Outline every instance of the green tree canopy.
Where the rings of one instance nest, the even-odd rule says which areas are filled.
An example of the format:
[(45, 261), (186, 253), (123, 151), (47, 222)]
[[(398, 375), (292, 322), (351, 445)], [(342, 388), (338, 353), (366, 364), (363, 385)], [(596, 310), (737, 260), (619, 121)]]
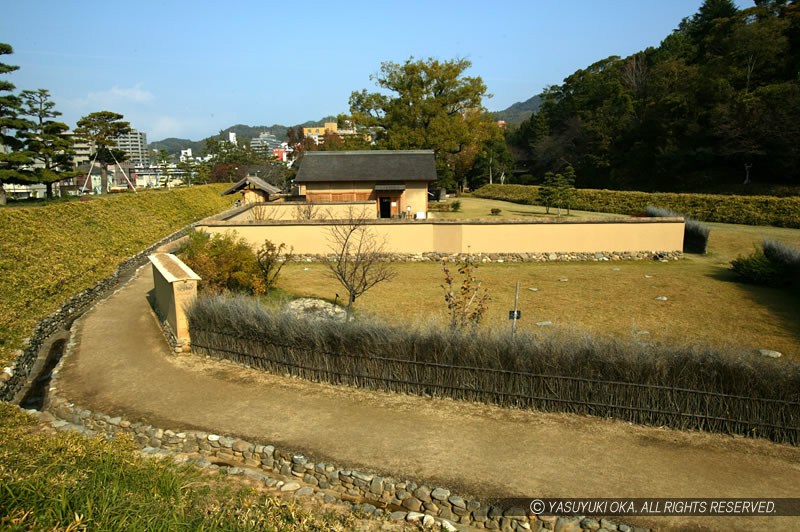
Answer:
[(108, 111), (92, 112), (78, 121), (77, 127), (74, 131), (78, 137), (92, 144), (95, 150), (93, 155), (101, 166), (101, 194), (108, 193), (108, 169), (109, 165), (125, 159), (126, 155), (123, 151), (115, 148), (117, 138), (131, 131), (130, 123), (123, 121), (124, 115)]
[(790, 1), (766, 0), (751, 8), (740, 10), (729, 0), (705, 0), (697, 14), (688, 18), (656, 48), (649, 48), (626, 58), (612, 56), (569, 75), (562, 84), (546, 89), (541, 108), (510, 137), (515, 155), (538, 177), (548, 172), (561, 173), (569, 164), (575, 168), (578, 186), (593, 188), (633, 188), (643, 190), (714, 190), (752, 180), (777, 184), (800, 185), (800, 75), (800, 4)]
[(71, 172), (73, 149), (72, 141), (67, 134), (69, 127), (65, 124), (51, 119), (61, 115), (55, 108), (55, 103), (51, 100), (49, 91), (45, 89), (25, 90), (21, 92), (22, 112), (32, 119), (33, 127), (25, 134), (25, 145), (35, 163), (32, 170), (35, 181), (46, 184), (48, 199), (53, 197), (52, 186), (55, 182), (75, 176), (75, 172)]
[(474, 127), (476, 120), (486, 120), (482, 99), (489, 96), (482, 78), (464, 75), (472, 63), (464, 58), (442, 61), (432, 59), (415, 61), (413, 57), (403, 63), (383, 62), (379, 73), (371, 76), (382, 92), (355, 91), (350, 96), (350, 110), (354, 121), (375, 131), (377, 146), (387, 149), (434, 149), (440, 186), (455, 187), (457, 177), (454, 158), (480, 143)]
[[(30, 172), (25, 170), (32, 162), (31, 154), (24, 149), (24, 135), (32, 126), (31, 122), (22, 117), (22, 100), (11, 92), (16, 88), (11, 82), (0, 78), (0, 204), (5, 204), (5, 193), (2, 186), (3, 183), (24, 183), (32, 181), (33, 177)], [(0, 76), (16, 71), (19, 67), (0, 62)], [(8, 44), (0, 43), (0, 56), (12, 54), (14, 49)]]

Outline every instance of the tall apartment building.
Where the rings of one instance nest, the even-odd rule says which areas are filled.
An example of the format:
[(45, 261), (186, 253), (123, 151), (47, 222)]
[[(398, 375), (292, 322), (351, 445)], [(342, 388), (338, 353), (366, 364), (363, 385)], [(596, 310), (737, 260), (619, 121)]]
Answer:
[(264, 155), (271, 154), (273, 149), (281, 147), (281, 141), (270, 132), (261, 132), (258, 137), (253, 138), (250, 142), (250, 146), (254, 152)]
[(144, 165), (149, 164), (150, 160), (147, 148), (147, 143), (146, 134), (132, 129), (130, 133), (121, 136), (116, 139), (116, 144), (118, 148), (126, 152), (128, 157), (128, 161), (134, 164), (140, 164)]

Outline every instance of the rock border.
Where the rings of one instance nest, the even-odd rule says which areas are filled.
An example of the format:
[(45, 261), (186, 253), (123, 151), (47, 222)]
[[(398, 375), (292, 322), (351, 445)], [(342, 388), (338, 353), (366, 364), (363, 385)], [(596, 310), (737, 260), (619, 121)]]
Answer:
[[(591, 262), (622, 261), (641, 261), (650, 260), (664, 262), (680, 260), (684, 256), (682, 252), (674, 251), (652, 251), (624, 252), (611, 251), (607, 252), (552, 252), (530, 253), (458, 253), (454, 254), (433, 252), (419, 253), (388, 253), (382, 256), (382, 260), (388, 262), (434, 262), (460, 260), (470, 258), (479, 263), (532, 263), (555, 262)], [(336, 255), (306, 254), (295, 254), (292, 261), (307, 262), (323, 262), (335, 259)]]

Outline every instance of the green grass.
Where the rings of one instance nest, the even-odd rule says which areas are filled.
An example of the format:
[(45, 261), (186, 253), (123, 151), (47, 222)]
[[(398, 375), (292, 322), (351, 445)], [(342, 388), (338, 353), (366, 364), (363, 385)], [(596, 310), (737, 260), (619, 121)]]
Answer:
[[(98, 530), (324, 530), (348, 528), (348, 519), (329, 516), (314, 516), (297, 505), (285, 503), (229, 481), (175, 465), (138, 458), (131, 441), (122, 437), (111, 441), (68, 433), (49, 434), (10, 405), (0, 403), (0, 530), (90, 529)], [(99, 197), (84, 201), (62, 201), (0, 209), (0, 367), (8, 364), (22, 337), (30, 334), (36, 322), (55, 310), (68, 298), (112, 273), (120, 262), (188, 224), (229, 207), (231, 198), (218, 196), (225, 184)]]
[(0, 404), (0, 530), (83, 529), (108, 530), (345, 530), (351, 522), (349, 518), (332, 515), (315, 516), (297, 504), (284, 502), (220, 476), (213, 476), (193, 468), (137, 456), (132, 441), (124, 436), (110, 441), (102, 437), (88, 438), (75, 433), (49, 434), (41, 431), (33, 419), (7, 404)]

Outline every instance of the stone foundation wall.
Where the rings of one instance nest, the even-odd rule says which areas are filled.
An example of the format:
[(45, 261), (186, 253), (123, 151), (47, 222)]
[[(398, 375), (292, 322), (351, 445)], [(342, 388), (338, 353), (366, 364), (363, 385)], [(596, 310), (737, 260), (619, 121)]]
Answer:
[(481, 529), (512, 531), (533, 530), (611, 531), (615, 530), (643, 532), (647, 529), (635, 528), (608, 520), (580, 517), (533, 516), (526, 508), (502, 508), (453, 493), (445, 487), (435, 487), (314, 461), (307, 456), (266, 444), (208, 432), (170, 430), (86, 410), (58, 397), (57, 384), (50, 387), (50, 413), (60, 419), (53, 424), (58, 428), (71, 424), (88, 434), (102, 434), (111, 437), (127, 433), (148, 454), (169, 454), (179, 462), (193, 463), (205, 468), (224, 468), (229, 475), (243, 475), (288, 495), (318, 497), (329, 503), (346, 505), (350, 509), (361, 514), (430, 525), (438, 523), (442, 529), (451, 531), (469, 527)]
[[(640, 252), (601, 252), (589, 253), (567, 252), (535, 253), (477, 253), (473, 254), (425, 253), (414, 254), (410, 253), (389, 253), (384, 256), (384, 260), (391, 262), (439, 262), (443, 260), (457, 260), (471, 257), (478, 263), (500, 263), (509, 262), (513, 263), (526, 262), (591, 262), (652, 260), (665, 262), (682, 258), (684, 253), (675, 251), (642, 251)], [(294, 254), (294, 260), (308, 262), (317, 262), (334, 259), (336, 255), (302, 254)]]

